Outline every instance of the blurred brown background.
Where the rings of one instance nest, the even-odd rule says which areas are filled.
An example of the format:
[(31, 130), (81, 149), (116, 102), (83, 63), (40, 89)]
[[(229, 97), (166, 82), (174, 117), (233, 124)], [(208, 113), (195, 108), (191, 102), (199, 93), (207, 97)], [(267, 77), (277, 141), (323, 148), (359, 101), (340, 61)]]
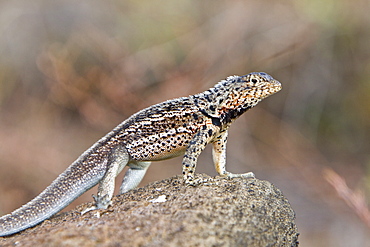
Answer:
[[(253, 171), (258, 178), (269, 180), (281, 189), (290, 201), (297, 215), (301, 246), (370, 246), (370, 216), (368, 207), (370, 195), (370, 30), (369, 0), (311, 0), (223, 1), (219, 0), (135, 1), (70, 1), (15, 0), (0, 2), (0, 215), (8, 213), (34, 197), (40, 192), (86, 149), (119, 123), (140, 109), (168, 99), (201, 92), (227, 76), (235, 74), (241, 75), (254, 71), (265, 71), (283, 83), (283, 90), (265, 101), (244, 115), (231, 127), (228, 148), (228, 170), (235, 172)], [(181, 157), (152, 165), (142, 185), (181, 173)], [(197, 171), (216, 176), (211, 159), (210, 147), (201, 156)], [(95, 189), (88, 192), (69, 207), (91, 200)]]

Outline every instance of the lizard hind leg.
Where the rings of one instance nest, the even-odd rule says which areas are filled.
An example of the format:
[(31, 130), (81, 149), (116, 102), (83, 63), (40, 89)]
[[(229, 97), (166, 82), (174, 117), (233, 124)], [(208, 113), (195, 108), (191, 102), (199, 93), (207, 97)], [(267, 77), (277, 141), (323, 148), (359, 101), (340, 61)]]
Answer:
[(107, 169), (104, 176), (99, 183), (97, 196), (93, 195), (95, 202), (95, 206), (86, 209), (81, 213), (84, 214), (92, 210), (99, 209), (106, 209), (112, 204), (111, 200), (113, 196), (114, 192), (115, 184), (115, 178), (129, 162), (129, 156), (127, 150), (121, 146), (117, 146), (112, 152), (110, 156), (107, 161)]
[(152, 162), (148, 162), (140, 161), (142, 162), (135, 161), (131, 161), (129, 164), (129, 168), (126, 173), (120, 187), (120, 192), (118, 193), (122, 194), (127, 192), (135, 188), (136, 188), (143, 178), (147, 170), (151, 163)]
[(150, 165), (151, 162), (147, 161), (132, 161), (128, 164), (130, 168), (127, 171), (123, 179), (119, 192), (121, 194), (125, 193), (137, 187), (143, 178)]

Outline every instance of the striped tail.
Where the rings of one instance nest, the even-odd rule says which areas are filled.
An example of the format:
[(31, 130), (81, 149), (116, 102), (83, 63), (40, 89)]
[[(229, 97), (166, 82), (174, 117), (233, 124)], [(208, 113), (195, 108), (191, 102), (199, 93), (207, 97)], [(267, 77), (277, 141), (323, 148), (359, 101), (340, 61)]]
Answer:
[(31, 201), (9, 214), (5, 215), (0, 218), (0, 236), (6, 236), (16, 233), (33, 226), (49, 218), (67, 206), (79, 196), (94, 186), (103, 178), (107, 168), (107, 159), (94, 164), (77, 160), (53, 181), (52, 184)]

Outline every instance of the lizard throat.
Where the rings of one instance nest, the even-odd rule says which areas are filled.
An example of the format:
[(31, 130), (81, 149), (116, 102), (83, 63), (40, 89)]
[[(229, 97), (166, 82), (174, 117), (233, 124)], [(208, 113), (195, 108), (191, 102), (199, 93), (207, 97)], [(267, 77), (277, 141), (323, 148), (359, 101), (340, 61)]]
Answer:
[(220, 117), (216, 117), (211, 115), (208, 113), (203, 109), (200, 110), (201, 113), (212, 120), (212, 124), (219, 127), (230, 124), (231, 122), (239, 117), (248, 110), (254, 106), (248, 105), (250, 106), (236, 108), (236, 109), (226, 109), (221, 113)]
[(239, 108), (233, 109), (231, 109), (226, 111), (222, 114), (221, 115), (221, 123), (223, 124), (227, 124), (231, 123), (231, 122), (239, 117), (244, 113), (251, 108), (252, 108), (252, 106), (248, 106), (244, 107), (244, 106)]

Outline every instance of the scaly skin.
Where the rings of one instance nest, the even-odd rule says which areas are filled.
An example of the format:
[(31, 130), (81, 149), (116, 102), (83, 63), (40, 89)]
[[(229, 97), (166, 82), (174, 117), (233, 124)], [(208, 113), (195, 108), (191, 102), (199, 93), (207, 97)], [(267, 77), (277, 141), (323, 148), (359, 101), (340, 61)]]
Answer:
[(197, 161), (199, 155), (209, 143), (213, 143), (213, 156), (215, 168), (220, 175), (226, 177), (254, 177), (253, 173), (233, 174), (226, 171), (226, 145), (228, 128), (232, 122), (263, 99), (281, 90), (281, 84), (270, 76), (262, 72), (239, 76), (230, 76), (205, 92), (190, 96), (166, 101), (149, 107), (131, 116), (102, 138), (86, 151), (61, 174), (56, 180), (34, 199), (15, 211), (0, 218), (0, 236), (5, 236), (13, 234), (38, 224), (63, 209), (87, 190), (99, 183), (98, 191), (93, 209), (106, 208), (110, 205), (113, 195), (115, 178), (125, 166), (129, 166), (120, 189), (120, 193), (124, 193), (134, 188), (139, 184), (151, 162), (183, 155), (183, 173), (186, 184), (195, 185), (204, 182), (193, 178)]

